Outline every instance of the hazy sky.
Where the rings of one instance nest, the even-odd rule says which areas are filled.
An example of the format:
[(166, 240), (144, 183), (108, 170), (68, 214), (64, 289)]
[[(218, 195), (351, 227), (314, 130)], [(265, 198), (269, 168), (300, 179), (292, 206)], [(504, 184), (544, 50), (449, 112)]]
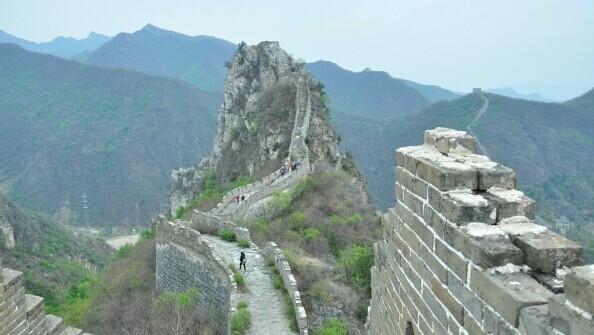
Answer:
[(367, 67), (389, 72), (392, 76), (429, 84), (435, 84), (454, 90), (467, 92), (473, 87), (493, 87), (512, 86), (521, 91), (536, 90), (548, 97), (563, 98), (582, 93), (594, 87), (594, 0), (407, 0), (340, 0), (298, 0), (294, 1), (272, 0), (170, 0), (166, 1), (140, 0), (0, 0), (0, 29), (15, 36), (34, 41), (47, 41), (59, 35), (81, 39), (92, 31), (112, 36), (120, 32), (134, 32), (149, 22), (159, 27), (191, 35), (211, 35), (234, 42), (245, 41), (252, 45), (263, 40), (276, 40), (290, 53), (309, 62), (321, 59), (332, 61), (349, 70), (359, 71)]

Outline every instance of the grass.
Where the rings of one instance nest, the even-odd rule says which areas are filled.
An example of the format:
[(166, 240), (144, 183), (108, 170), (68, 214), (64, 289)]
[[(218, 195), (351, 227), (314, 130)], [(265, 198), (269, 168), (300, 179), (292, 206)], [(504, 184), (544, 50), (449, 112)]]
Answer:
[(296, 312), (293, 304), (288, 292), (286, 288), (282, 277), (279, 272), (276, 268), (273, 260), (268, 259), (266, 263), (269, 266), (273, 273), (273, 287), (278, 290), (281, 291), (281, 295), (283, 302), (285, 314), (287, 318), (290, 322), (290, 329), (295, 332), (299, 331), (296, 316)]
[(238, 242), (238, 245), (243, 248), (249, 248), (250, 246), (250, 242), (248, 240), (244, 239), (240, 239)]
[(232, 230), (226, 229), (221, 229), (218, 234), (219, 238), (220, 238), (228, 242), (234, 242), (236, 239), (236, 235)]
[(231, 317), (231, 329), (232, 335), (242, 335), (246, 334), (251, 324), (251, 313), (248, 309), (248, 304), (244, 301), (240, 301), (237, 305), (237, 312), (233, 313)]

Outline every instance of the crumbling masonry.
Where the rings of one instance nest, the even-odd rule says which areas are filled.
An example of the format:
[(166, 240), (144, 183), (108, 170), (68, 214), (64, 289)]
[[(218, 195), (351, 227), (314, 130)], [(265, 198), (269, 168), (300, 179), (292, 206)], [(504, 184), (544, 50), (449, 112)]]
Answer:
[(578, 266), (582, 250), (577, 244), (533, 222), (535, 214), (535, 202), (515, 189), (515, 175), (512, 170), (476, 154), (476, 140), (464, 132), (441, 128), (426, 131), (423, 145), (401, 148), (396, 151), (396, 205), (383, 216), (383, 239), (375, 245), (375, 265), (372, 269), (372, 296), (367, 326), (369, 334), (580, 334), (594, 334), (594, 266)]

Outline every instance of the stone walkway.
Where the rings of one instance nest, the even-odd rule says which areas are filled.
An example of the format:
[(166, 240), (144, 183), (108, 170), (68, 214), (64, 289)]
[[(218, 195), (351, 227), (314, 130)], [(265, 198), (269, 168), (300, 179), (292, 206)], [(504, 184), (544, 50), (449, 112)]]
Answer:
[(246, 249), (240, 247), (235, 243), (226, 242), (215, 236), (203, 234), (202, 237), (204, 241), (213, 246), (213, 252), (216, 252), (219, 257), (225, 259), (226, 263), (232, 263), (239, 267), (239, 258), (242, 250), (246, 253), (247, 264), (246, 266), (247, 270), (245, 274), (247, 292), (234, 294), (232, 297), (232, 304), (235, 308), (238, 301), (247, 301), (249, 309), (252, 315), (252, 325), (246, 334), (251, 335), (284, 335), (295, 334), (289, 328), (289, 321), (285, 318), (284, 307), (281, 298), (281, 294), (279, 290), (274, 289), (267, 264), (256, 245)]
[(489, 101), (487, 97), (485, 95), (481, 94), (481, 96), (483, 100), (483, 104), (473, 119), (470, 124), (468, 124), (466, 128), (471, 136), (475, 137), (475, 139), (480, 150), (483, 155), (488, 156), (489, 156), (487, 152), (479, 140), (479, 139), (474, 131), (473, 131), (471, 127), (480, 119), (487, 110), (489, 105)]

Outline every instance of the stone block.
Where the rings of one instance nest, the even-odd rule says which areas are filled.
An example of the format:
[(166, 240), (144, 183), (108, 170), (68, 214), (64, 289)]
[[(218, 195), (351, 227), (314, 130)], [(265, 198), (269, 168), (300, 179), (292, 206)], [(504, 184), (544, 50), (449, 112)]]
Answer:
[(556, 268), (565, 266), (570, 267), (579, 264), (582, 251), (582, 247), (576, 243), (568, 239), (547, 229), (544, 233), (538, 234), (528, 234), (513, 236), (513, 243), (520, 248), (526, 254), (526, 264), (532, 269), (539, 272), (550, 273), (554, 272)]
[(518, 331), (523, 335), (558, 335), (559, 333), (554, 330), (550, 323), (548, 312), (548, 305), (540, 305), (534, 306), (527, 307), (521, 310)]
[(467, 313), (465, 313), (464, 318), (464, 329), (470, 334), (474, 335), (478, 335), (487, 334), (481, 327), (481, 325), (473, 318)]
[(532, 199), (526, 196), (520, 191), (513, 189), (489, 188), (483, 195), (488, 200), (496, 206), (497, 210), (497, 222), (509, 218), (517, 216), (524, 216), (531, 220), (535, 220), (535, 201)]
[(455, 298), (462, 303), (462, 305), (466, 308), (467, 312), (471, 314), (476, 320), (482, 320), (483, 314), (483, 309), (484, 305), (482, 301), (478, 297), (478, 296), (462, 283), (457, 277), (453, 276), (448, 276), (448, 281), (447, 286)]
[(548, 310), (550, 318), (550, 323), (553, 328), (567, 335), (594, 334), (594, 320), (591, 315), (585, 315), (570, 304), (568, 304), (565, 294), (558, 294), (549, 298)]
[(518, 330), (512, 326), (493, 310), (486, 306), (483, 310), (483, 327), (485, 331), (489, 334), (505, 335), (512, 334), (519, 334)]
[(471, 260), (476, 265), (486, 268), (503, 265), (507, 263), (519, 264), (523, 264), (525, 258), (523, 252), (512, 243), (507, 234), (496, 226), (479, 223), (472, 223), (465, 226), (457, 227), (450, 225), (446, 225), (444, 236), (445, 241), (455, 249), (459, 251)]
[(448, 328), (448, 317), (446, 312), (444, 308), (435, 295), (427, 286), (425, 286), (422, 293), (423, 299), (435, 317), (436, 323), (440, 323), (444, 328)]
[(452, 295), (447, 288), (442, 286), (442, 285), (438, 280), (434, 278), (431, 283), (431, 289), (433, 293), (438, 299), (441, 303), (453, 316), (458, 323), (463, 324), (464, 308)]
[(429, 202), (430, 206), (451, 222), (459, 225), (474, 222), (482, 222), (488, 224), (495, 224), (497, 212), (495, 207), (486, 199), (481, 195), (475, 194), (469, 190), (455, 190), (441, 193), (441, 197), (437, 198), (434, 192), (430, 191)]
[(431, 249), (433, 249), (434, 233), (430, 230), (422, 219), (406, 208), (399, 206), (399, 210), (398, 212), (400, 216), (409, 226), (415, 233), (419, 237), (421, 241)]
[(494, 270), (481, 271), (475, 269), (471, 270), (470, 287), (481, 298), (508, 322), (516, 328), (519, 322), (519, 314), (522, 309), (529, 306), (536, 305), (545, 304), (552, 293), (546, 289), (528, 275), (521, 272), (503, 273), (499, 273)]
[(458, 189), (469, 189), (474, 190), (478, 188), (478, 171), (470, 167), (451, 158), (445, 159), (442, 157), (431, 157), (431, 159), (421, 158), (417, 164), (416, 175), (421, 179), (432, 185), (442, 191), (446, 191)]
[(396, 181), (406, 189), (423, 199), (427, 199), (427, 187), (428, 187), (427, 183), (419, 178), (400, 167), (396, 167), (395, 170)]
[(575, 267), (565, 275), (565, 280), (564, 284), (565, 294), (568, 300), (575, 305), (583, 309), (589, 313), (594, 315), (594, 265), (586, 265), (588, 266)]
[(435, 147), (440, 153), (449, 154), (451, 150), (460, 150), (460, 147), (464, 148), (470, 153), (476, 153), (476, 139), (465, 132), (451, 129), (438, 127), (432, 130), (426, 130), (424, 134), (424, 143)]
[(435, 252), (437, 256), (444, 263), (448, 266), (450, 270), (465, 282), (467, 278), (467, 273), (468, 261), (459, 255), (440, 240), (435, 240)]
[(402, 238), (406, 243), (411, 250), (418, 254), (419, 254), (420, 246), (420, 240), (412, 230), (405, 224), (401, 224), (400, 227), (400, 233)]
[(536, 280), (542, 285), (555, 294), (564, 293), (564, 280), (562, 276), (555, 274), (549, 274), (537, 272), (532, 271), (531, 273), (532, 277)]
[(422, 260), (427, 266), (430, 271), (439, 279), (441, 283), (446, 284), (447, 282), (447, 271), (446, 267), (428, 247), (423, 245), (420, 249), (420, 256)]
[(430, 205), (426, 205), (423, 214), (423, 218), (426, 224), (431, 227), (437, 236), (443, 238), (445, 221)]
[[(422, 217), (425, 203), (423, 199), (421, 199), (417, 196), (405, 189), (404, 188), (403, 194), (404, 192), (404, 198), (402, 202), (408, 209), (416, 213), (420, 216)], [(396, 207), (400, 207), (398, 205), (402, 205), (399, 202)], [(404, 221), (404, 217), (401, 216), (403, 219)], [(400, 215), (400, 212), (397, 213)]]

